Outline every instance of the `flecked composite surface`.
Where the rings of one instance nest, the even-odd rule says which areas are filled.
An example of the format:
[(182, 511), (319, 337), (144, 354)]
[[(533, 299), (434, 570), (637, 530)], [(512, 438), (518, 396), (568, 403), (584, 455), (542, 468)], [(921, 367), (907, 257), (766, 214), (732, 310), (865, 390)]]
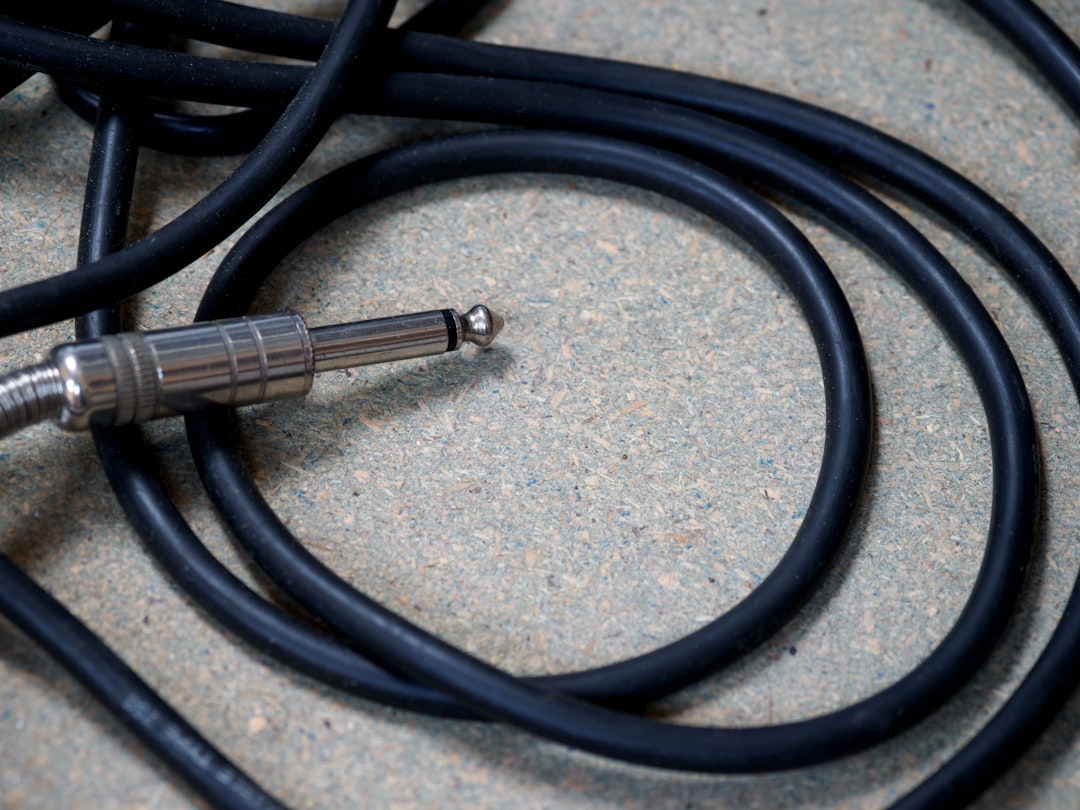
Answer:
[[(294, 308), (313, 325), (484, 301), (507, 316), (496, 348), (322, 377), (308, 399), (247, 410), (238, 417), (247, 456), (269, 501), (312, 551), (364, 592), (468, 650), (517, 673), (557, 672), (617, 660), (686, 634), (734, 604), (770, 571), (798, 527), (814, 485), (825, 425), (822, 388), (810, 333), (776, 275), (722, 228), (675, 203), (627, 187), (566, 176), (512, 175), (423, 188), (344, 218), (286, 260), (261, 295), (259, 310)], [(339, 695), (254, 653), (196, 609), (151, 560), (112, 497), (88, 438), (36, 427), (0, 445), (2, 547), (96, 631), (209, 738), (278, 797), (294, 807), (873, 808), (905, 793), (961, 745), (1005, 699), (1047, 640), (1080, 565), (1076, 401), (1056, 352), (1030, 306), (970, 244), (903, 199), (892, 202), (928, 231), (986, 303), (1015, 351), (1035, 405), (1046, 469), (1043, 533), (1022, 610), (992, 662), (946, 709), (893, 742), (835, 764), (774, 775), (698, 777), (614, 764), (503, 727), (434, 720)], [(684, 0), (681, 4), (510, 0), (498, 4), (475, 34), (480, 39), (646, 62), (741, 81), (824, 105), (884, 129), (946, 161), (1006, 202), (1079, 277), (1078, 123), (990, 28), (958, 2)], [(972, 381), (942, 332), (890, 271), (811, 214), (788, 208), (835, 270), (860, 322), (874, 375), (878, 443), (870, 487), (855, 530), (819, 595), (778, 636), (726, 672), (663, 704), (659, 711), (682, 722), (744, 726), (812, 717), (872, 694), (909, 671), (950, 628), (975, 578), (989, 513), (990, 463), (986, 427)], [(196, 800), (51, 661), (6, 624), (0, 624), (0, 805), (15, 808), (185, 808)], [(33, 80), (1, 102), (0, 243), (5, 288), (72, 266), (91, 131), (59, 102), (47, 81)], [(1075, 700), (1031, 753), (979, 802), (979, 807), (1074, 808), (1080, 783)], [(145, 152), (132, 223), (136, 237), (176, 216), (238, 164), (237, 158), (197, 160)], [(159, 423), (148, 434), (188, 519), (218, 556), (255, 587), (265, 587), (238, 556), (199, 489), (180, 423)], [(450, 127), (352, 116), (338, 123), (288, 190), (376, 149)], [(134, 316), (145, 329), (187, 321), (225, 245), (140, 299)], [(66, 324), (4, 340), (0, 365), (15, 369), (73, 332)], [(1080, 10), (1060, 0), (1045, 6), (1073, 37), (1080, 37)], [(280, 6), (330, 16), (339, 3), (298, 2)]]

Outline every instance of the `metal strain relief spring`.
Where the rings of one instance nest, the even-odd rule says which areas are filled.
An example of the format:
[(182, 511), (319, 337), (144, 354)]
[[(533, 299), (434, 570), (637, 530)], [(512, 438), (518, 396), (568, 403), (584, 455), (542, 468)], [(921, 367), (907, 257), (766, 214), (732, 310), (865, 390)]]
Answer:
[(0, 377), (0, 437), (5, 437), (39, 421), (56, 416), (61, 410), (63, 399), (63, 388), (59, 371), (54, 364), (45, 362), (27, 367)]

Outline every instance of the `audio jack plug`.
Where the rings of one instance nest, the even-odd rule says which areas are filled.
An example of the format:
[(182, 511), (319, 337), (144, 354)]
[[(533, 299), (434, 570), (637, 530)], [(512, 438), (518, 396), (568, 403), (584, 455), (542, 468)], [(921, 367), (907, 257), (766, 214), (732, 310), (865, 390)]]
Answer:
[(481, 304), (462, 315), (452, 308), (308, 329), (299, 314), (284, 313), (216, 321), (150, 332), (127, 332), (55, 347), (45, 361), (0, 377), (0, 438), (49, 417), (66, 430), (82, 430), (94, 426), (119, 426), (204, 409), (213, 405), (238, 406), (304, 396), (311, 388), (315, 373), (456, 351), (466, 342), (487, 347), (503, 327), (503, 319)]

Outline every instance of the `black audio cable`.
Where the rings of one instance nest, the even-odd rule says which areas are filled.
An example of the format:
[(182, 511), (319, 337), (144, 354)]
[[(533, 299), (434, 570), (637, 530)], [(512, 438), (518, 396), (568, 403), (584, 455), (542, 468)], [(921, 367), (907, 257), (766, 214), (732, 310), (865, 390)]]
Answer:
[[(133, 672), (124, 662), (48, 593), (33, 582), (6, 555), (0, 554), (0, 611), (60, 663), (155, 754), (214, 807), (263, 809), (283, 807), (219, 752)], [(112, 93), (116, 103), (104, 95), (88, 168), (78, 259), (80, 264), (90, 263), (122, 247), (128, 220), (138, 149), (120, 94)], [(82, 318), (76, 327), (81, 337), (91, 337), (105, 331), (113, 331), (119, 320), (119, 304)]]
[[(267, 134), (239, 168), (194, 207), (147, 238), (79, 269), (5, 292), (0, 300), (0, 335), (6, 335), (84, 313), (136, 293), (180, 270), (229, 235), (269, 200), (300, 165), (340, 112), (340, 103), (359, 68), (372, 56), (374, 36), (385, 26), (394, 5), (390, 0), (362, 0), (350, 3), (318, 63)], [(20, 62), (24, 30), (6, 31), (6, 44), (17, 45), (21, 52), (8, 61)], [(149, 63), (135, 68), (136, 74), (148, 71)], [(137, 47), (118, 42), (109, 44), (125, 47)]]
[[(683, 686), (715, 668), (719, 662), (732, 657), (731, 652), (726, 652), (721, 658), (714, 660), (697, 654), (692, 657), (696, 662), (696, 669), (688, 670), (684, 667), (673, 667), (669, 665), (658, 667), (660, 656), (655, 656), (654, 671), (661, 671), (667, 674), (660, 687), (653, 686), (641, 675), (621, 679), (623, 691), (631, 689), (641, 690), (648, 686), (652, 691), (620, 695), (620, 701), (625, 702), (634, 697), (657, 697), (679, 687)], [(784, 612), (776, 611), (766, 599), (767, 587), (760, 590), (757, 594), (761, 599), (751, 599), (749, 604), (735, 616), (729, 618), (728, 622), (719, 623), (717, 627), (695, 635), (692, 639), (687, 639), (685, 645), (692, 654), (696, 649), (693, 645), (700, 644), (700, 640), (713, 630), (727, 630), (726, 625), (735, 624), (730, 619), (741, 622), (747, 630), (743, 630), (743, 637), (737, 636), (726, 644), (729, 650), (742, 650), (750, 646), (742, 639), (750, 633), (756, 633), (759, 641), (763, 634), (761, 628), (774, 626), (780, 617), (788, 614)], [(633, 130), (641, 118), (640, 111), (636, 105), (629, 104), (623, 106), (630, 111), (617, 117), (621, 110), (614, 110), (612, 106), (618, 103), (617, 99), (609, 102), (606, 106), (597, 103), (596, 98), (578, 99), (571, 96), (551, 112), (547, 110), (532, 113), (532, 118), (538, 120), (555, 118), (566, 110), (584, 110), (595, 119), (602, 122), (611, 129), (619, 129), (625, 133)], [(531, 97), (513, 86), (504, 91), (507, 98), (511, 99), (508, 104), (499, 105), (491, 100), (490, 95), (485, 95), (483, 91), (491, 86), (491, 82), (481, 82), (479, 87), (474, 83), (470, 85), (467, 92), (460, 92), (461, 97), (479, 98), (473, 108), (481, 108), (487, 111), (498, 110), (509, 106), (515, 109), (521, 108), (520, 99)], [(804, 193), (812, 195), (816, 193), (816, 198), (808, 198), (814, 205), (831, 207), (835, 213), (839, 209), (835, 201), (844, 199), (844, 194), (838, 191), (837, 181), (819, 177), (803, 182), (803, 187), (810, 190)], [(684, 139), (687, 133), (693, 131), (713, 133), (718, 127), (718, 123), (710, 121), (694, 128), (693, 115), (677, 117), (677, 112), (671, 112), (666, 119), (665, 132), (679, 133)], [(988, 579), (1001, 585), (1003, 590), (987, 599), (987, 604), (999, 606), (1007, 604), (1014, 598), (1019, 574), (1022, 569), (1022, 564), (1005, 567), (1016, 572), (1016, 577), (1008, 577), (998, 580), (994, 578)], [(846, 222), (858, 224), (873, 221), (873, 215), (863, 210), (848, 215)], [(910, 698), (898, 701), (897, 705), (903, 708), (897, 712), (904, 717), (906, 722), (912, 722), (916, 715), (907, 709), (912, 702)], [(557, 682), (562, 688), (581, 693), (576, 684), (582, 681), (588, 682), (585, 678), (579, 677), (572, 680), (562, 678)], [(979, 321), (968, 316), (945, 316), (946, 323), (966, 323)], [(948, 671), (955, 676), (956, 686), (963, 682), (964, 677), (960, 674), (968, 670), (964, 667), (949, 667)], [(1026, 527), (1030, 525), (1030, 513), (1026, 520), (1022, 518), (1011, 525), (1025, 527), (1017, 533), (1030, 537), (1030, 533)], [(970, 666), (981, 657), (965, 654), (956, 657)], [(1000, 629), (1003, 625), (1004, 613), (999, 613), (996, 621), (991, 621), (987, 626)], [(1026, 476), (1007, 475), (1006, 480), (1012, 481), (1027, 480)], [(630, 668), (624, 664), (608, 669), (620, 673)], [(267, 242), (275, 245), (267, 250), (265, 254), (274, 255), (277, 250), (277, 243)], [(604, 695), (603, 699), (612, 700), (608, 693), (600, 693), (594, 690), (586, 694)], [(430, 88), (433, 77), (423, 77), (424, 86)], [(941, 263), (939, 259), (923, 259), (932, 265)], [(783, 189), (790, 180), (784, 178), (778, 181)], [(793, 566), (795, 570), (806, 571), (806, 565)], [(982, 616), (972, 619), (972, 624), (982, 623)], [(545, 101), (555, 94), (547, 93), (542, 95)], [(746, 171), (748, 166), (741, 164), (737, 167), (741, 171)], [(270, 232), (281, 225), (269, 226), (265, 231)], [(774, 169), (776, 164), (783, 163), (775, 159), (770, 160)], [(1021, 495), (1018, 502), (1022, 502), (1031, 494)], [(540, 99), (541, 93), (532, 93), (532, 97)], [(804, 577), (803, 582), (813, 581), (813, 577)], [(922, 677), (921, 672), (912, 680), (919, 681)], [(986, 632), (986, 637), (993, 637), (994, 632)], [(403, 95), (399, 92), (389, 94), (398, 97)], [(249, 520), (240, 520), (240, 524), (247, 524)], [(1023, 553), (1019, 553), (1017, 559), (1023, 559)], [(888, 255), (888, 248), (881, 249)], [(459, 112), (465, 112), (464, 105)], [(760, 608), (755, 606), (763, 602)], [(436, 92), (442, 88), (437, 86)], [(326, 196), (333, 198), (332, 194)], [(899, 726), (892, 731), (898, 730)]]
[[(924, 687), (931, 697), (896, 699), (905, 716), (878, 715), (862, 740), (842, 742), (827, 757), (870, 742), (917, 719), (960, 685), (994, 644), (1016, 599), (1030, 544), (1037, 478), (1031, 452), (1035, 442), (1018, 373), (984, 311), (919, 236), (798, 154), (718, 122), (715, 115), (748, 125), (857, 174), (870, 174), (912, 194), (968, 232), (1011, 272), (1042, 312), (1077, 382), (1080, 295), (1048, 251), (1005, 209), (963, 179), (916, 151), (854, 122), (758, 91), (654, 69), (466, 43), (412, 32), (378, 37), (381, 67), (371, 65), (373, 82), (351, 87), (350, 109), (572, 129), (643, 141), (749, 177), (811, 204), (840, 189), (850, 208), (833, 213), (846, 228), (899, 266), (918, 269), (928, 262), (938, 280), (915, 277), (912, 285), (933, 284), (926, 301), (941, 317), (961, 317), (970, 332), (952, 330), (985, 398), (995, 443), (995, 515), (983, 568), (965, 614), (935, 657), (963, 638), (965, 666)], [(312, 588), (295, 594), (307, 603), (333, 599), (316, 612), (378, 659), (448, 691), (484, 714), (507, 717), (551, 736), (619, 756), (676, 767), (714, 767), (725, 755), (713, 751), (680, 758), (681, 731), (648, 731), (638, 740), (643, 722), (545, 695), (540, 706), (568, 704), (562, 713), (529, 709), (534, 693), (433, 640), (362, 600), (309, 560), (267, 512), (238, 465), (219, 416), (192, 420), (190, 430), (211, 493), (228, 493), (219, 505), (237, 531), (242, 517), (260, 520), (264, 533), (239, 535), (269, 567), (276, 558), (301, 566)], [(973, 797), (1023, 750), (1072, 689), (1077, 671), (1076, 612), (1071, 603), (1046, 651), (1011, 701), (971, 744), (904, 802), (905, 806), (954, 806)], [(272, 112), (288, 102), (306, 74), (302, 68), (249, 69), (207, 60), (194, 63), (231, 102), (257, 110), (214, 123), (162, 112), (140, 117), (137, 126), (150, 143), (167, 143), (180, 126), (202, 126), (199, 137), (205, 151), (232, 149), (258, 133)], [(349, 170), (361, 173), (402, 160), (396, 181), (404, 187), (455, 175), (438, 155), (519, 138), (562, 146), (543, 160), (554, 166), (570, 144), (603, 144), (638, 159), (640, 149), (571, 135), (522, 133), (439, 142), (379, 158)], [(110, 49), (64, 34), (34, 28), (44, 50), (65, 51), (77, 41), (84, 77), (131, 77), (135, 64), (154, 65), (169, 81), (149, 80), (139, 91), (199, 97), (200, 89), (171, 75), (172, 58), (148, 49)], [(1046, 54), (1057, 87), (1066, 87), (1078, 61), (1066, 38), (1026, 2), (970, 3), (1010, 31), (1022, 48)], [(230, 257), (209, 293), (204, 312), (243, 309), (246, 305), (229, 274), (250, 280), (264, 268), (246, 264), (264, 248), (253, 237)], [(597, 699), (630, 704), (692, 682), (760, 639), (749, 637), (715, 658), (644, 689), (637, 683)], [(360, 666), (384, 679), (382, 688), (417, 707), (460, 713), (451, 701), (393, 677), (337, 646), (343, 669)], [(144, 533), (161, 523), (145, 463), (120, 490), (126, 509), (142, 515)], [(77, 304), (79, 284), (56, 283), (59, 304), (36, 298), (42, 288), (0, 294), (0, 310), (7, 301), (43, 306), (24, 323)], [(220, 13), (218, 31), (238, 19), (229, 3), (181, 2), (189, 35), (207, 28), (205, 14)], [(162, 2), (124, 0), (110, 5), (145, 24), (163, 19)], [(520, 169), (531, 158), (520, 150), (500, 165), (490, 147), (471, 167), (473, 172)], [(134, 435), (115, 436), (110, 476), (121, 480)], [(151, 282), (147, 276), (100, 289), (94, 303), (120, 297)], [(290, 29), (265, 12), (252, 12), (271, 41)], [(71, 91), (88, 112), (96, 103), (93, 93)], [(752, 767), (785, 767), (782, 754)], [(389, 638), (412, 638), (416, 646), (403, 650)], [(63, 64), (58, 56), (57, 75), (73, 78)], [(46, 52), (32, 57), (49, 66)], [(797, 750), (797, 737), (781, 742)], [(664, 175), (676, 175), (677, 158)], [(442, 17), (460, 25), (463, 16)], [(588, 728), (580, 717), (596, 718)]]
[[(973, 372), (984, 399), (994, 448), (995, 496), (986, 560), (966, 610), (946, 639), (915, 671), (883, 692), (849, 708), (801, 722), (760, 728), (708, 729), (661, 725), (585, 706), (521, 684), (474, 661), (356, 593), (308, 554), (266, 507), (228, 441), (227, 423), (211, 415), (189, 419), (193, 448), (205, 486), (234, 533), (261, 567), (297, 600), (377, 659), (461, 699), (484, 715), (506, 719), (560, 741), (622, 759), (674, 768), (709, 771), (766, 771), (812, 764), (859, 750), (914, 724), (961, 685), (993, 646), (1019, 590), (1033, 534), (1035, 484), (1034, 430), (1019, 374), (987, 314), (943, 260), (935, 261), (932, 250), (883, 210), (877, 220), (861, 210), (864, 233), (879, 228), (877, 247), (936, 310)], [(237, 314), (232, 308), (257, 289), (252, 281), (273, 264), (266, 259), (282, 253), (338, 212), (314, 201), (338, 199), (340, 208), (410, 186), (413, 175), (427, 181), (509, 170), (573, 172), (635, 182), (649, 161), (637, 146), (611, 144), (597, 150), (590, 137), (528, 132), (481, 135), (431, 142), (333, 174), (280, 207), (240, 240), (209, 286), (199, 318)], [(611, 665), (603, 674), (629, 669), (629, 686), (642, 682), (648, 664), (663, 678), (652, 698), (694, 682), (716, 668), (705, 651), (727, 638), (716, 629), (741, 622), (748, 628), (773, 627), (768, 581), (727, 616), (663, 650), (643, 657), (637, 666)], [(690, 202), (695, 175), (672, 162), (649, 187)], [(791, 568), (787, 556), (769, 578), (814, 580), (805, 557)], [(848, 200), (836, 188), (844, 181), (834, 177), (831, 214), (842, 219)], [(695, 668), (675, 667), (666, 660), (669, 649), (697, 651), (687, 658)], [(835, 478), (827, 459), (819, 482)], [(824, 363), (832, 352), (819, 349)], [(707, 209), (715, 217), (725, 209)], [(231, 298), (227, 309), (217, 302)]]

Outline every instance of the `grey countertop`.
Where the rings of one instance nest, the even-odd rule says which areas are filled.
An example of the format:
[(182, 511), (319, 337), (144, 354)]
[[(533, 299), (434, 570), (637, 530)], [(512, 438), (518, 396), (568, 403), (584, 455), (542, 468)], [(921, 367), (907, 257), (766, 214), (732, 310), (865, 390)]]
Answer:
[[(260, 301), (261, 310), (292, 307), (316, 324), (486, 301), (507, 315), (498, 347), (320, 379), (308, 400), (253, 408), (240, 416), (249, 459), (270, 502), (316, 554), (365, 592), (473, 653), (517, 673), (557, 672), (616, 660), (683, 635), (735, 603), (768, 573), (798, 526), (814, 483), (823, 437), (823, 390), (809, 332), (775, 275), (724, 230), (675, 203), (613, 183), (522, 175), (422, 189), (345, 218), (285, 261)], [(0, 450), (2, 548), (75, 612), (208, 737), (279, 798), (295, 807), (872, 808), (901, 796), (963, 744), (1004, 700), (1045, 644), (1080, 567), (1076, 401), (1056, 352), (1032, 309), (974, 247), (906, 200), (892, 198), (952, 260), (990, 308), (1018, 357), (1036, 409), (1046, 473), (1043, 533), (1019, 616), (987, 667), (944, 710), (887, 745), (829, 765), (770, 775), (702, 777), (613, 764), (503, 727), (431, 719), (339, 695), (257, 654), (205, 617), (151, 560), (112, 496), (88, 438), (42, 426), (5, 441)], [(476, 35), (488, 41), (607, 56), (732, 79), (818, 103), (879, 127), (944, 160), (1003, 200), (1080, 276), (1079, 123), (994, 32), (959, 2), (860, 0), (505, 1)], [(986, 425), (970, 378), (940, 330), (892, 273), (813, 215), (787, 208), (837, 272), (863, 330), (876, 390), (878, 442), (870, 489), (852, 536), (819, 595), (777, 637), (728, 670), (656, 710), (681, 722), (739, 726), (814, 716), (872, 694), (907, 672), (949, 630), (974, 580), (986, 532), (991, 480)], [(0, 803), (7, 807), (189, 807), (194, 798), (37, 648), (0, 623)], [(0, 260), (5, 288), (73, 266), (90, 129), (60, 104), (47, 81), (33, 80), (0, 102)], [(1036, 747), (977, 806), (1076, 808), (1080, 782), (1075, 699)], [(143, 235), (177, 215), (236, 166), (238, 159), (195, 160), (147, 152), (142, 157), (132, 230)], [(199, 489), (180, 423), (166, 422), (148, 431), (187, 518), (219, 557), (258, 588)], [(352, 116), (340, 121), (288, 189), (366, 153), (446, 127)], [(145, 328), (187, 321), (223, 247), (139, 299), (135, 318)], [(63, 325), (7, 339), (0, 348), (3, 368), (21, 366), (73, 332)], [(1043, 5), (1069, 33), (1080, 38), (1080, 6), (1057, 0)], [(336, 14), (337, 2), (304, 0), (284, 6), (307, 13)]]

